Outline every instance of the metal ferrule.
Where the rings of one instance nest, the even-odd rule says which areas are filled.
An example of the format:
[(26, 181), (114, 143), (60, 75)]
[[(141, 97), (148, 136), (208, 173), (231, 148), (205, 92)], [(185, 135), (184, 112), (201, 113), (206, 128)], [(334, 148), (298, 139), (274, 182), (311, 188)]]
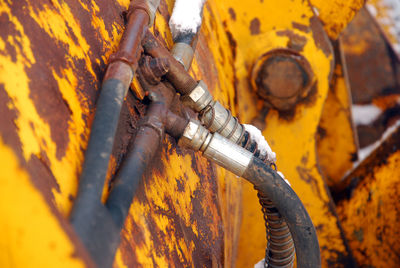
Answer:
[(180, 145), (188, 147), (192, 149), (201, 151), (206, 158), (213, 161), (237, 175), (242, 176), (246, 170), (251, 161), (253, 154), (245, 149), (236, 144), (217, 133), (212, 134), (198, 122), (191, 120), (186, 127), (183, 135), (180, 140)]
[(230, 111), (222, 106), (222, 104), (217, 101), (215, 101), (200, 113), (200, 120), (204, 126), (214, 133), (218, 133), (235, 143), (239, 143), (244, 131), (244, 127), (239, 123), (237, 118), (233, 116)]
[(175, 43), (171, 51), (171, 52), (175, 59), (179, 62), (184, 66), (185, 70), (188, 70), (191, 64), (193, 58), (194, 52), (192, 47), (188, 44), (181, 42), (177, 42), (179, 43)]
[(188, 94), (181, 97), (182, 102), (186, 105), (191, 108), (195, 111), (200, 113), (200, 119), (203, 125), (213, 133), (218, 133), (235, 143), (239, 143), (240, 140), (243, 135), (244, 131), (244, 127), (238, 122), (238, 119), (233, 116), (230, 111), (222, 106), (222, 104), (217, 101), (213, 101), (212, 94), (208, 91), (207, 87), (203, 81), (199, 81), (196, 87)]

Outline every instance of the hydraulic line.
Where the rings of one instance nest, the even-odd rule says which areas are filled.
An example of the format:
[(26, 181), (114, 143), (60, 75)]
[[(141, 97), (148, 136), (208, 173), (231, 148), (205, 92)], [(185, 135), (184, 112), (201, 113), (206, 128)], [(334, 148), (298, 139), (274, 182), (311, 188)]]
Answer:
[(269, 242), (268, 254), (266, 261), (269, 267), (292, 267), (295, 252), (297, 257), (297, 267), (302, 268), (313, 268), (321, 266), (319, 245), (315, 229), (307, 212), (297, 195), (292, 189), (279, 175), (275, 170), (247, 150), (235, 144), (217, 133), (212, 134), (196, 121), (190, 121), (183, 134), (179, 144), (202, 152), (204, 156), (239, 176), (241, 176), (253, 184), (258, 193), (260, 201), (266, 216)]
[(171, 50), (173, 57), (184, 66), (185, 70), (189, 69), (192, 61), (198, 38), (198, 33), (200, 29), (202, 21), (202, 17), (205, 0), (196, 0), (192, 1), (182, 0), (175, 0), (174, 6), (169, 25), (173, 38), (174, 44)]
[(286, 222), (272, 202), (268, 199), (258, 194), (258, 196), (262, 209), (266, 226), (267, 234), (267, 246), (265, 256), (265, 263), (264, 267), (270, 267), (275, 268), (282, 267), (292, 267), (294, 263), (295, 255), (294, 243), (289, 229)]
[[(70, 216), (70, 220), (76, 231), (92, 256), (97, 254), (99, 250), (103, 250), (100, 242), (93, 242), (93, 235), (96, 231), (97, 221), (101, 218), (107, 217), (107, 212), (101, 202), (101, 197), (107, 172), (122, 105), (136, 70), (137, 66), (137, 62), (142, 50), (140, 49), (141, 41), (146, 31), (153, 21), (155, 12), (159, 4), (159, 0), (135, 0), (131, 2), (127, 15), (127, 25), (121, 40), (118, 51), (110, 57), (110, 63), (107, 68), (96, 105), (96, 111), (91, 130), (87, 149), (85, 153), (85, 158), (79, 183), (79, 187), (76, 199)], [(115, 246), (111, 240), (108, 251), (112, 253)], [(103, 261), (100, 255), (97, 263), (104, 265), (109, 259)]]
[(181, 94), (181, 98), (185, 105), (193, 109), (194, 111), (199, 112), (201, 122), (212, 132), (218, 132), (223, 136), (244, 147), (254, 153), (263, 160), (267, 160), (271, 161), (271, 159), (266, 159), (269, 155), (261, 155), (257, 143), (251, 139), (249, 132), (245, 130), (242, 124), (240, 124), (238, 119), (232, 115), (230, 111), (222, 106), (218, 101), (214, 101), (204, 82), (198, 82), (191, 77), (180, 62), (177, 61), (171, 54), (154, 36), (151, 32), (147, 31), (142, 43), (145, 52), (155, 58), (162, 58), (167, 60), (169, 64), (169, 71), (166, 75), (167, 78), (178, 92)]
[[(179, 93), (183, 94), (182, 100), (187, 106), (200, 113), (200, 119), (205, 126), (212, 132), (216, 132), (238, 144), (248, 150), (265, 163), (274, 165), (272, 159), (269, 158), (268, 154), (261, 154), (256, 141), (252, 140), (249, 134), (239, 122), (237, 118), (232, 115), (229, 110), (224, 108), (219, 102), (214, 101), (205, 84), (201, 80), (192, 90), (188, 90), (187, 85), (193, 86), (196, 82), (188, 73), (184, 71), (179, 63), (172, 58), (168, 52), (152, 35), (147, 33), (143, 42), (145, 51), (155, 57), (161, 57), (165, 58), (169, 61), (170, 71), (167, 76), (178, 91), (183, 88)], [(294, 260), (294, 249), (292, 240), (286, 223), (266, 196), (259, 200), (261, 204), (268, 204), (269, 208), (262, 207), (266, 224), (268, 245), (266, 250), (265, 265), (280, 267), (292, 267)], [(277, 233), (274, 229), (285, 230), (288, 236), (281, 236), (283, 231)], [(271, 228), (273, 218), (279, 218), (279, 220), (274, 222), (275, 229)], [(276, 210), (277, 216), (270, 213)]]
[[(273, 222), (275, 217), (278, 221), (280, 215), (285, 221), (289, 230), (294, 243), (297, 260), (297, 267), (321, 267), (319, 245), (315, 229), (308, 214), (300, 200), (288, 184), (270, 167), (257, 158), (254, 157), (243, 175), (244, 178), (253, 184), (259, 195), (260, 201), (267, 215), (270, 214), (270, 219), (268, 219), (270, 227), (269, 232), (274, 232), (275, 239), (270, 236), (270, 250), (275, 249), (271, 253), (266, 261), (269, 261), (269, 267), (288, 267), (286, 266), (280, 266), (277, 264), (284, 264), (291, 265), (292, 257), (293, 252), (288, 238), (287, 242), (289, 244), (284, 244), (284, 237), (287, 233), (286, 228), (274, 228)], [(280, 238), (277, 244), (272, 247), (271, 242), (276, 241), (276, 238)], [(274, 206), (279, 214), (272, 215), (275, 211)], [(272, 210), (270, 204), (272, 203), (273, 205)]]

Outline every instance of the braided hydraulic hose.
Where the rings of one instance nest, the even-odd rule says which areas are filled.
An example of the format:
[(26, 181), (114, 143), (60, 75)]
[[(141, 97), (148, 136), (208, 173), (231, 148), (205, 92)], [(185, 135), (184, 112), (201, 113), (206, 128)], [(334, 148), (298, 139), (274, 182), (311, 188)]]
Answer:
[[(264, 267), (283, 267), (292, 267), (294, 262), (295, 252), (293, 241), (290, 231), (285, 221), (269, 198), (258, 194), (259, 201), (262, 207), (266, 229), (267, 246), (266, 249)], [(256, 142), (251, 140), (247, 131), (245, 131), (241, 145), (241, 146), (254, 154), (254, 155), (268, 165), (268, 161), (264, 155), (260, 155), (260, 151)], [(269, 165), (275, 166), (274, 162)]]
[(297, 258), (297, 267), (302, 268), (316, 268), (321, 266), (319, 247), (315, 229), (307, 212), (297, 195), (284, 179), (273, 169), (267, 164), (242, 147), (225, 138), (216, 132), (212, 133), (205, 128), (197, 120), (190, 120), (184, 131), (179, 141), (180, 145), (188, 147), (196, 151), (201, 151), (206, 158), (229, 170), (238, 176), (242, 177), (253, 184), (258, 193), (265, 215), (268, 233), (267, 232), (268, 245), (266, 262), (268, 267), (291, 267), (294, 261), (295, 251)]
[(289, 229), (285, 221), (272, 202), (272, 201), (258, 193), (258, 197), (261, 205), (264, 216), (265, 223), (267, 232), (267, 246), (265, 256), (265, 260), (264, 267), (280, 268), (293, 267), (294, 260), (295, 256), (295, 252), (294, 243)]

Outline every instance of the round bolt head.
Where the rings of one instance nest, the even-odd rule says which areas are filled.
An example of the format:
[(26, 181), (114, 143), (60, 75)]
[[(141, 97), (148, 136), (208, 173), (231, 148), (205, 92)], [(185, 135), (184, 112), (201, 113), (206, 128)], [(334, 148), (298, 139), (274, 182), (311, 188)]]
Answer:
[(281, 111), (293, 109), (300, 100), (309, 93), (314, 82), (314, 75), (310, 65), (306, 59), (296, 52), (289, 49), (277, 49), (269, 52), (260, 57), (255, 64), (252, 71), (251, 83), (254, 89), (260, 97), (269, 102), (272, 106)]

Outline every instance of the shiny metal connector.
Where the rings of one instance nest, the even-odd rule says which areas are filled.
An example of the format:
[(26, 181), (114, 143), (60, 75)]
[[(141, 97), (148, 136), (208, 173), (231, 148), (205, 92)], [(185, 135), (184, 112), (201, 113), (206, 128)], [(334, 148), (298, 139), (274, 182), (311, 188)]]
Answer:
[(203, 81), (199, 81), (198, 85), (188, 94), (181, 97), (183, 103), (194, 110), (200, 113), (200, 119), (203, 125), (213, 133), (218, 133), (230, 140), (238, 144), (244, 133), (244, 128), (238, 121), (238, 119), (233, 116), (230, 111), (222, 106), (222, 104), (217, 101), (213, 101), (212, 94), (208, 91), (207, 87)]
[(202, 81), (200, 80), (195, 88), (188, 94), (181, 97), (182, 102), (187, 106), (197, 112), (201, 112), (203, 110), (210, 104), (214, 101), (211, 94), (208, 90), (206, 84)]
[(245, 149), (236, 144), (217, 133), (212, 134), (198, 122), (191, 120), (188, 124), (180, 140), (180, 145), (188, 147), (192, 149), (201, 151), (206, 158), (213, 161), (237, 175), (242, 176), (246, 170), (251, 161), (253, 154)]
[(200, 113), (200, 120), (204, 126), (214, 133), (218, 133), (235, 143), (238, 144), (245, 131), (243, 125), (239, 123), (237, 118), (232, 115), (230, 111), (222, 106), (222, 104), (216, 101), (209, 105)]
[(188, 44), (181, 42), (177, 43), (175, 43), (171, 51), (171, 53), (175, 59), (183, 65), (186, 71), (188, 70), (191, 64), (193, 58), (194, 52), (192, 47)]

